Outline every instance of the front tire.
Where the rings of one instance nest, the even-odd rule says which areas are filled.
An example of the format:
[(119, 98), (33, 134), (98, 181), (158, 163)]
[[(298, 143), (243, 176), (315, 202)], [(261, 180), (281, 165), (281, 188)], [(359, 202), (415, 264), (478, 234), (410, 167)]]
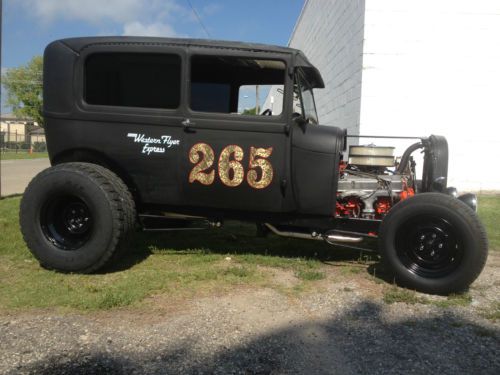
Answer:
[(65, 272), (91, 273), (103, 267), (111, 258), (127, 233), (132, 229), (135, 222), (135, 208), (133, 200), (124, 183), (112, 172), (98, 165), (87, 163), (64, 163), (47, 169), (39, 173), (29, 184), (22, 198), (20, 210), (20, 219), (21, 231), (27, 246), (43, 267)]
[(406, 287), (431, 294), (446, 294), (464, 291), (478, 276), (486, 263), (488, 248), (486, 232), (475, 212), (462, 202), (452, 197), (437, 193), (422, 193), (396, 204), (382, 222), (379, 234), (379, 249), (383, 262), (393, 274), (397, 282)]

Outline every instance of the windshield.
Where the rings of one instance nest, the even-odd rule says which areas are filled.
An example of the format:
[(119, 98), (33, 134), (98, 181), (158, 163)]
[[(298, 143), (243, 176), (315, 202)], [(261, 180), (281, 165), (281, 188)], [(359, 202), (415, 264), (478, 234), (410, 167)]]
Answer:
[(296, 76), (294, 88), (294, 112), (301, 114), (305, 119), (314, 124), (318, 124), (318, 117), (315, 104), (314, 95), (312, 89), (306, 80), (305, 81), (299, 73)]

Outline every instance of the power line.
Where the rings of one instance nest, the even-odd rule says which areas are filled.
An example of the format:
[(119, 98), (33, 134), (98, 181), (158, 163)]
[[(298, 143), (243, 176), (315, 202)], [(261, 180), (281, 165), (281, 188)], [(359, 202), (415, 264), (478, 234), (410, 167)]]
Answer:
[(211, 36), (201, 19), (201, 18), (195, 9), (190, 1), (191, 0), (186, 0), (186, 1), (190, 7), (195, 16), (205, 32), (210, 39), (211, 37)]

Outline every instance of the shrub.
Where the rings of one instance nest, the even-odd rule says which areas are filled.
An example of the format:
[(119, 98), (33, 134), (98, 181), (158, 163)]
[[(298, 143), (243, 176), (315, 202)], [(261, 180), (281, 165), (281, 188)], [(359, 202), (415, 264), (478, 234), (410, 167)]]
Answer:
[(47, 150), (46, 143), (44, 142), (34, 142), (33, 145), (33, 152), (45, 152)]

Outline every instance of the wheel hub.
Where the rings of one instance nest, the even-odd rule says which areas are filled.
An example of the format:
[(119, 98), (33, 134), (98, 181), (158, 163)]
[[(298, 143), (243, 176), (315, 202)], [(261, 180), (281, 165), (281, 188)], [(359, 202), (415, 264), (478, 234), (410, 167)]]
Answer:
[(421, 260), (429, 262), (437, 262), (441, 260), (446, 255), (447, 251), (447, 236), (441, 228), (435, 227), (430, 227), (419, 231), (416, 236), (415, 243), (416, 241), (416, 254)]
[(75, 202), (69, 204), (65, 209), (63, 215), (63, 220), (65, 225), (69, 232), (77, 234), (85, 232), (88, 229), (90, 220), (90, 214), (87, 207), (83, 204), (79, 202)]
[(83, 200), (76, 196), (60, 195), (51, 198), (42, 208), (40, 221), (43, 233), (48, 240), (55, 246), (63, 250), (75, 250), (81, 248), (89, 239), (92, 233), (93, 227), (93, 223), (91, 211), (87, 205)]
[(463, 250), (462, 237), (456, 231), (449, 222), (441, 218), (430, 215), (422, 215), (406, 222), (399, 226), (396, 237), (396, 248), (398, 256), (404, 265), (412, 272), (418, 275), (426, 277), (443, 277), (450, 273), (457, 267), (462, 256)]

